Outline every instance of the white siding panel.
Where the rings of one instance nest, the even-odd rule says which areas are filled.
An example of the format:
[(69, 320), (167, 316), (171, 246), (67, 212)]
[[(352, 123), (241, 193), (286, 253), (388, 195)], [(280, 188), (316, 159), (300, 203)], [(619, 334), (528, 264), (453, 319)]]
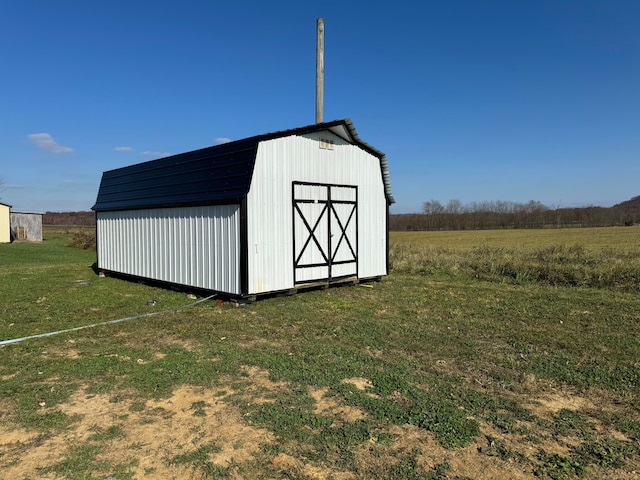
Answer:
[(233, 294), (240, 294), (240, 266), (239, 205), (234, 205), (152, 209), (97, 213), (98, 256), (99, 268), (120, 273)]
[[(358, 236), (358, 278), (365, 278), (386, 275), (387, 235), (386, 215), (387, 206), (379, 159), (365, 151), (328, 132), (320, 132), (301, 136), (286, 137), (262, 142), (259, 146), (251, 185), (247, 200), (247, 232), (249, 248), (248, 263), (248, 293), (255, 294), (288, 289), (294, 287), (294, 255), (293, 232), (292, 185), (293, 181), (337, 185), (357, 186), (358, 204), (357, 222)], [(339, 200), (353, 201), (353, 189), (338, 190)], [(333, 149), (320, 148), (320, 138), (334, 140)], [(334, 266), (334, 276), (341, 271)]]

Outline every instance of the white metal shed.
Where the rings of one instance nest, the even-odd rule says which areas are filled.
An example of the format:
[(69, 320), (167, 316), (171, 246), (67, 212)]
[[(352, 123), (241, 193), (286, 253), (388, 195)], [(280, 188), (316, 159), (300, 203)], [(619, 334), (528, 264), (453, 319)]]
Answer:
[(101, 270), (243, 297), (250, 297), (322, 284), (377, 279), (388, 273), (388, 209), (393, 202), (385, 154), (360, 140), (349, 118), (258, 136), (109, 171), (103, 174), (94, 210), (97, 221), (97, 266)]

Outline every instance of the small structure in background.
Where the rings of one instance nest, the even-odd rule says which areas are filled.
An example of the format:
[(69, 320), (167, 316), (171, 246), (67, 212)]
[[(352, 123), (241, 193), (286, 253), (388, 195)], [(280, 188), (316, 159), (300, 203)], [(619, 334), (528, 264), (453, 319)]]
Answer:
[(10, 213), (11, 205), (0, 203), (0, 243), (9, 243), (13, 240), (11, 232), (10, 221)]
[(37, 212), (20, 212), (10, 211), (10, 221), (12, 234), (14, 240), (27, 241), (33, 241), (40, 242), (43, 240), (42, 221), (43, 213)]
[(360, 139), (350, 119), (342, 119), (253, 137), (105, 172), (102, 178), (94, 210), (97, 218), (97, 265), (100, 270), (219, 292), (249, 299), (275, 292), (292, 292), (305, 287), (380, 278), (388, 273), (388, 207), (393, 203), (386, 156)]

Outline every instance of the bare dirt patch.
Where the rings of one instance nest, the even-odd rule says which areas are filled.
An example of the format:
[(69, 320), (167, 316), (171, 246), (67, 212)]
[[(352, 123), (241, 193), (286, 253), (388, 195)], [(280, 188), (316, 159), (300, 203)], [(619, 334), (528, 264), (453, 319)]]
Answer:
[(564, 409), (576, 411), (583, 411), (594, 410), (598, 408), (591, 399), (582, 396), (575, 393), (569, 392), (556, 391), (554, 392), (546, 392), (538, 396), (533, 397), (526, 404), (527, 408), (533, 411), (537, 416), (547, 417), (556, 413)]
[(369, 379), (356, 377), (357, 378), (352, 378), (344, 379), (343, 382), (346, 383), (354, 385), (354, 386), (360, 390), (364, 391), (372, 387), (371, 381), (367, 380)]
[(307, 478), (318, 480), (324, 480), (328, 479), (337, 480), (351, 480), (355, 478), (354, 473), (348, 472), (338, 471), (334, 469), (323, 468), (319, 466), (305, 463), (287, 454), (280, 454), (272, 460), (273, 464), (280, 467), (283, 474), (283, 478), (292, 478), (291, 472), (295, 472), (298, 476), (303, 475)]
[(415, 451), (419, 452), (416, 458), (420, 466), (426, 471), (433, 471), (438, 465), (449, 464), (449, 469), (446, 474), (451, 478), (457, 477), (478, 480), (489, 480), (502, 479), (525, 480), (536, 478), (531, 472), (524, 471), (521, 465), (516, 462), (486, 455), (481, 453), (482, 441), (477, 442), (465, 448), (453, 450), (446, 449), (438, 444), (431, 433), (417, 427), (407, 424), (393, 427), (389, 430), (396, 438), (387, 446), (380, 445), (372, 440), (358, 450), (356, 457), (356, 465), (358, 470), (366, 475), (366, 472), (379, 470), (386, 465), (397, 463), (398, 459)]
[(353, 422), (364, 418), (365, 416), (364, 412), (358, 408), (342, 404), (333, 397), (327, 396), (328, 388), (318, 388), (316, 389), (310, 389), (310, 396), (314, 399), (316, 404), (314, 412), (320, 415), (329, 415), (334, 416), (346, 422)]
[(64, 358), (75, 359), (80, 358), (80, 353), (76, 348), (70, 347), (65, 349), (48, 347), (47, 350), (43, 351), (41, 356), (46, 359), (53, 358)]
[(277, 397), (279, 393), (289, 388), (289, 385), (285, 382), (271, 380), (268, 371), (255, 366), (244, 366), (242, 377), (234, 377), (234, 379), (225, 378), (221, 378), (222, 383), (235, 383), (243, 388), (244, 392), (254, 397), (254, 403), (262, 403), (271, 402)]
[(173, 335), (161, 334), (159, 336), (149, 337), (148, 336), (137, 338), (133, 341), (127, 341), (126, 345), (133, 348), (138, 348), (141, 344), (145, 344), (147, 342), (156, 346), (160, 345), (164, 347), (178, 347), (190, 352), (195, 352), (199, 350), (199, 345), (196, 341), (184, 339)]
[[(56, 478), (52, 472), (44, 473), (42, 469), (50, 468), (61, 462), (74, 447), (90, 444), (102, 445), (97, 460), (107, 460), (110, 464), (128, 466), (136, 478), (155, 480), (191, 478), (192, 465), (180, 465), (170, 461), (178, 456), (193, 451), (201, 444), (215, 445), (214, 453), (209, 456), (209, 461), (220, 466), (252, 461), (261, 444), (273, 440), (269, 431), (249, 426), (236, 408), (226, 402), (217, 390), (183, 386), (174, 391), (170, 398), (148, 402), (132, 411), (133, 401), (114, 402), (112, 397), (105, 395), (88, 395), (82, 392), (77, 393), (58, 409), (69, 416), (78, 418), (72, 429), (55, 433), (44, 439), (41, 434), (20, 430), (0, 430), (0, 465), (3, 477), (19, 480), (37, 478)], [(113, 431), (118, 432), (106, 441), (100, 440), (102, 434)], [(111, 472), (100, 472), (107, 476)]]
[[(222, 380), (219, 387), (208, 388), (185, 385), (175, 389), (169, 398), (142, 401), (134, 392), (121, 392), (116, 395), (92, 395), (80, 390), (58, 406), (43, 411), (58, 410), (74, 420), (70, 429), (50, 433), (8, 428), (9, 422), (0, 422), (0, 477), (18, 480), (59, 478), (52, 469), (73, 454), (74, 448), (89, 445), (100, 447), (95, 462), (122, 467), (137, 479), (158, 480), (192, 478), (203, 473), (194, 470), (193, 463), (175, 461), (194, 452), (203, 445), (212, 446), (206, 460), (219, 467), (230, 467), (230, 478), (240, 478), (237, 467), (265, 460), (261, 447), (277, 441), (271, 432), (249, 424), (236, 406), (239, 393), (257, 403), (272, 402), (290, 387), (289, 383), (271, 380), (269, 371), (253, 366), (246, 366), (242, 376)], [(480, 422), (481, 432), (470, 446), (453, 450), (442, 447), (429, 431), (410, 425), (390, 425), (384, 434), (392, 434), (392, 440), (381, 442), (375, 437), (356, 448), (351, 468), (326, 467), (290, 452), (267, 457), (267, 461), (284, 474), (320, 480), (330, 478), (345, 480), (374, 476), (404, 458), (415, 457), (421, 469), (428, 472), (443, 464), (448, 464), (447, 476), (483, 480), (502, 478), (517, 480), (534, 479), (535, 460), (538, 450), (565, 456), (570, 454), (571, 439), (559, 437), (542, 437), (534, 444), (520, 434), (500, 432), (495, 426)], [(505, 392), (540, 418), (551, 419), (563, 409), (578, 411), (588, 416), (602, 408), (597, 401), (597, 392), (578, 393), (567, 389), (554, 388), (530, 378), (520, 392)], [(334, 417), (336, 424), (359, 421), (368, 417), (361, 409), (343, 404), (326, 389), (309, 387), (309, 394), (315, 401), (315, 414)], [(635, 479), (640, 468), (636, 461), (623, 469), (603, 471), (594, 468), (584, 479), (602, 478)], [(363, 391), (371, 390), (372, 384), (368, 379), (359, 377), (342, 380)], [(92, 475), (105, 478), (112, 473), (96, 468)], [(400, 402), (401, 396), (395, 392), (389, 397)], [(537, 428), (533, 422), (524, 426), (530, 430)], [(496, 449), (491, 439), (495, 439), (503, 450)], [(599, 435), (598, 423), (593, 421), (594, 431)], [(9, 413), (0, 414), (0, 419), (8, 419)], [(618, 440), (629, 440), (619, 432)]]

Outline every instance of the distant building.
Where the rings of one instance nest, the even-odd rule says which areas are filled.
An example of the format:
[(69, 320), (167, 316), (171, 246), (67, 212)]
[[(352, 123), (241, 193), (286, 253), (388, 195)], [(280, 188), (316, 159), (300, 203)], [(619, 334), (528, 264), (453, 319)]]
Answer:
[(43, 213), (35, 212), (18, 212), (12, 211), (10, 214), (10, 220), (12, 235), (15, 240), (37, 241), (39, 242), (43, 240), (42, 225), (42, 221)]
[(292, 291), (309, 286), (380, 278), (388, 273), (388, 209), (393, 200), (385, 155), (361, 140), (349, 118), (258, 136), (109, 171), (103, 174), (94, 210), (97, 218), (97, 265), (102, 270), (225, 293), (233, 296), (250, 297), (281, 291)]
[(12, 240), (10, 222), (10, 213), (11, 205), (0, 203), (0, 243), (10, 243)]

